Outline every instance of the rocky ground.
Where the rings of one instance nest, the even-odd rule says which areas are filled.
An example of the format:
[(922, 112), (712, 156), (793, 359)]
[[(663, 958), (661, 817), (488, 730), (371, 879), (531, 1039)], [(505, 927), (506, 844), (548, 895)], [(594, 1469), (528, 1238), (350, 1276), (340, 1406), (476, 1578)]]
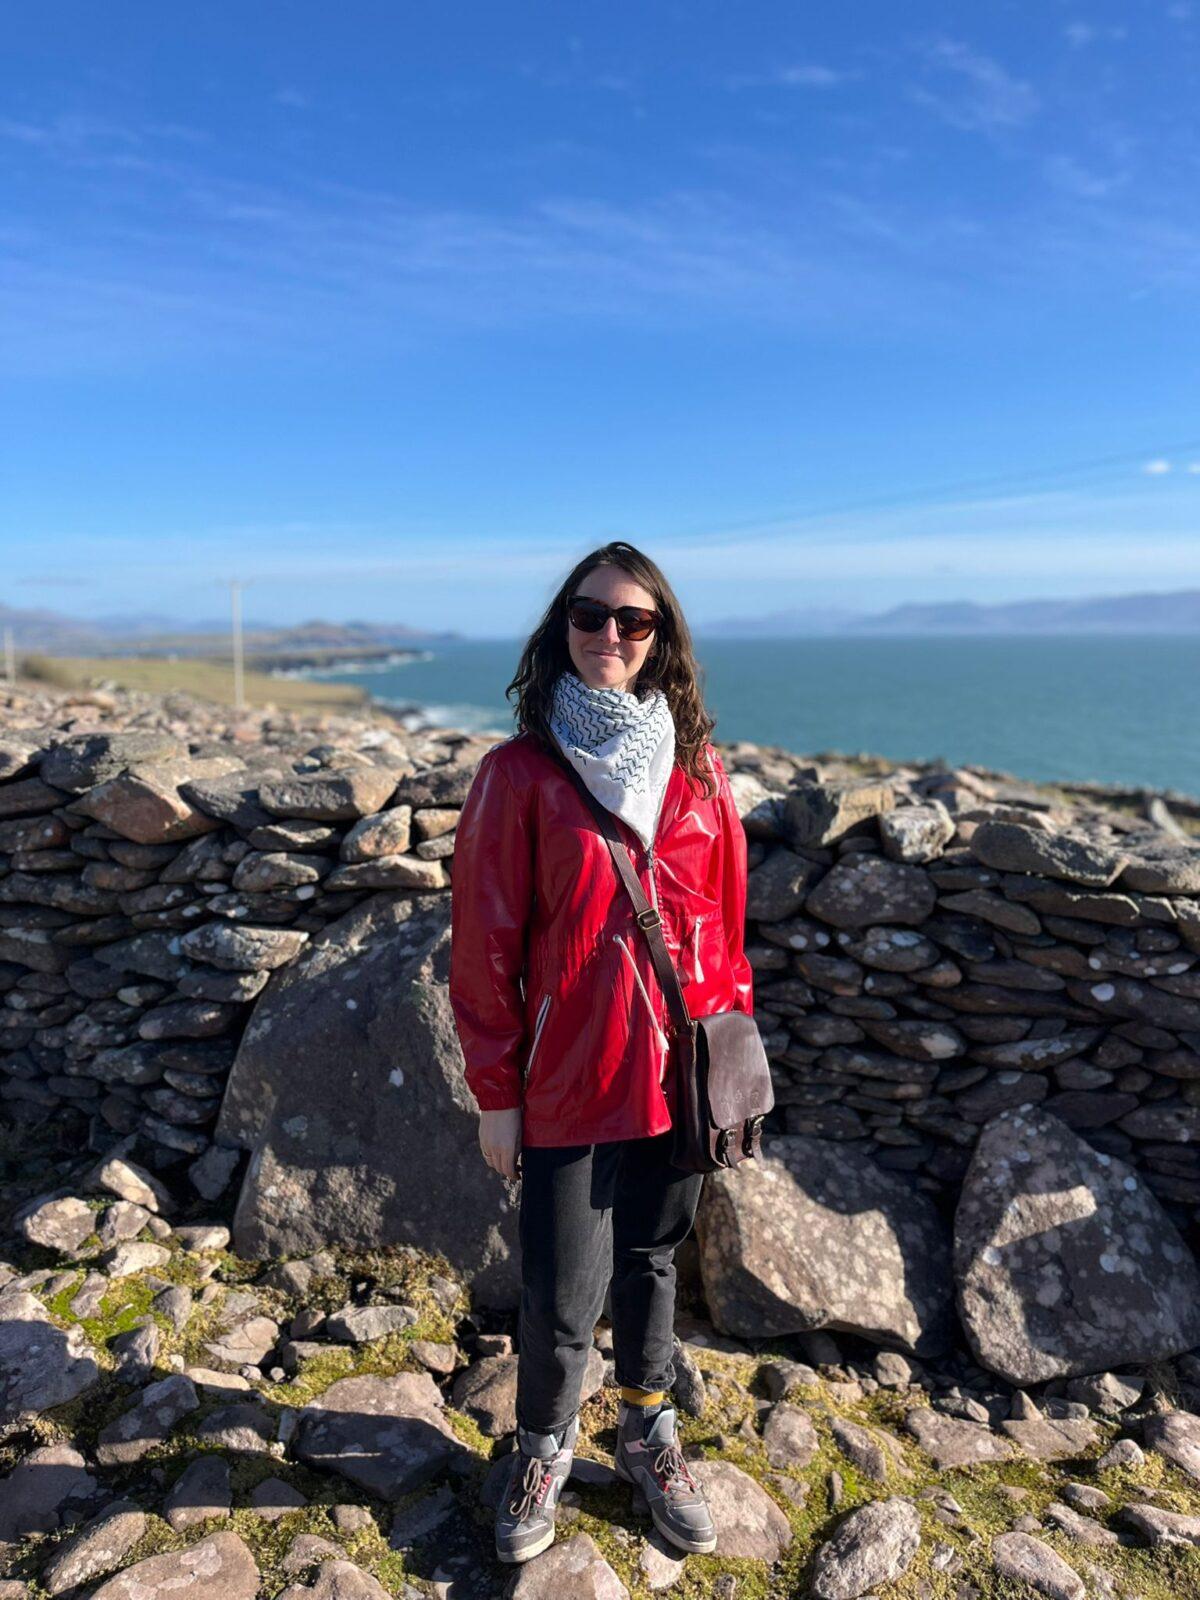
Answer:
[(1050, 1596), (1161, 1600), (1200, 1593), (1200, 1415), (1200, 1355), (1015, 1389), (960, 1353), (924, 1362), (828, 1331), (761, 1341), (724, 1338), (704, 1318), (698, 1282), (685, 1263), (680, 1299), (677, 1399), (687, 1453), (713, 1504), (721, 1537), (715, 1556), (676, 1558), (610, 1468), (616, 1408), (607, 1320), (597, 1326), (575, 1471), (553, 1549), (514, 1575), (491, 1555), (491, 1510), (511, 1442), (515, 1372), (512, 1317), (472, 1311), (470, 1293), (445, 1262), (405, 1248), (353, 1256), (338, 1251), (269, 1266), (232, 1256), (222, 1217), (198, 1201), (183, 1209), (157, 1177), (125, 1156), (83, 1157), (48, 1129), (7, 1149), (2, 1201), (14, 1225), (0, 1252), (0, 1598), (80, 1593), (144, 1600), (186, 1589), (202, 1596), (432, 1594), (449, 1597), (673, 1594), (681, 1597)]
[[(444, 948), (436, 917), (464, 779), (485, 743), (451, 730), (409, 735), (378, 719), (230, 713), (175, 697), (17, 691), (0, 710), (0, 976), (5, 979), (0, 1095), (0, 1596), (198, 1597), (419, 1595), (799, 1598), (1200, 1597), (1200, 1369), (1195, 1262), (1179, 1231), (1194, 1219), (1188, 1100), (1170, 1111), (1191, 1055), (1191, 895), (1184, 798), (1039, 792), (1004, 775), (912, 767), (871, 775), (869, 759), (840, 763), (734, 746), (727, 756), (751, 840), (761, 994), (780, 1085), (804, 1080), (753, 1173), (710, 1184), (700, 1236), (681, 1253), (677, 1400), (686, 1450), (713, 1503), (721, 1539), (716, 1555), (677, 1560), (610, 1469), (616, 1410), (608, 1320), (597, 1326), (575, 1472), (552, 1549), (517, 1573), (494, 1562), (490, 1515), (514, 1429), (514, 1322), (459, 1255), (402, 1245), (281, 1250), (282, 1219), (271, 1216), (272, 1260), (230, 1250), (240, 1151), (213, 1134), (217, 1093), (256, 994), (276, 992), (277, 1045), (294, 1071), (313, 1017), (298, 1013), (294, 1057), (282, 1027), (295, 994), (334, 981), (343, 1015), (358, 992), (308, 938), (345, 916), (361, 954), (379, 886), (428, 904), (428, 951)], [(1003, 965), (1071, 946), (1135, 969), (1088, 1079), (981, 1109), (966, 1150), (946, 1125), (971, 1122), (962, 1104), (920, 1106), (911, 1123), (960, 1185), (950, 1219), (940, 1185), (876, 1163), (859, 1140), (804, 1131), (833, 1040), (813, 1030), (889, 1022), (879, 978), (917, 1022), (882, 1082), (925, 1081), (932, 1034), (978, 1053), (994, 1045), (922, 1004), (922, 977), (944, 996), (947, 954), (898, 971), (874, 925), (928, 925), (933, 906), (863, 905), (856, 857), (915, 895), (913, 859), (951, 875), (938, 894), (971, 895), (998, 920), (1004, 888), (1049, 866), (1076, 913), (1050, 934), (979, 919), (1012, 948), (957, 950), (961, 991), (1004, 991)], [(1150, 1140), (1108, 1123), (1075, 1132), (1067, 1099), (1139, 1071), (1160, 1119)], [(1022, 1036), (1051, 1045), (1069, 1030), (1048, 982)], [(468, 1119), (447, 1068), (437, 1119), (463, 1122), (461, 1186), (471, 1183)], [(961, 882), (978, 829), (997, 855), (994, 885)], [(802, 929), (847, 931), (856, 948), (823, 958), (794, 943)], [(383, 949), (422, 919), (384, 896)], [(1144, 948), (1120, 944), (1127, 905), (1154, 922)], [(899, 1125), (884, 1094), (859, 1111), (876, 1132)], [(1122, 1157), (1144, 1160), (1161, 1200)], [(854, 1068), (877, 1081), (883, 1049)], [(1116, 1035), (1122, 1061), (1094, 1065)], [(1181, 971), (1142, 970), (1160, 955)]]

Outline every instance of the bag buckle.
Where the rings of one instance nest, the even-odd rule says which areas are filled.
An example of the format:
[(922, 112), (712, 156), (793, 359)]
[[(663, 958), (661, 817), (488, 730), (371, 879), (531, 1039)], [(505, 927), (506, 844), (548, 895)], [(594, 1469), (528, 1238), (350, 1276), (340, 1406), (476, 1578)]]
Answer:
[(658, 910), (653, 907), (647, 907), (646, 910), (636, 913), (636, 920), (639, 926), (644, 929), (651, 929), (662, 925)]
[(765, 1113), (759, 1113), (746, 1120), (743, 1131), (742, 1150), (747, 1157), (753, 1156), (755, 1143), (760, 1139), (762, 1125), (765, 1117)]

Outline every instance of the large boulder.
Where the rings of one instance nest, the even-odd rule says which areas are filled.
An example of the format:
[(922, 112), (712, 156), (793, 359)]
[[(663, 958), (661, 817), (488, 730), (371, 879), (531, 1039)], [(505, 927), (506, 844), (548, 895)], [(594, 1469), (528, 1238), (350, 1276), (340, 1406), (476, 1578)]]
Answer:
[(1157, 1451), (1194, 1480), (1200, 1482), (1200, 1417), (1188, 1412), (1176, 1411), (1148, 1416), (1143, 1425), (1143, 1441), (1147, 1448)]
[(1086, 1600), (1087, 1588), (1076, 1572), (1046, 1543), (1023, 1531), (1014, 1530), (998, 1534), (992, 1541), (991, 1552), (992, 1565), (997, 1574), (1019, 1586), (1018, 1592), (1041, 1594), (1053, 1600)]
[(1021, 1387), (1057, 1376), (1099, 1372), (1111, 1365), (1137, 1364), (1171, 1357), (1200, 1343), (1200, 1273), (1188, 1247), (1149, 1188), (1127, 1163), (1088, 1144), (1051, 1112), (1028, 1106), (1000, 1113), (982, 1129), (963, 1183), (954, 1226), (955, 1276), (961, 1319), (978, 1362)]
[(697, 1214), (701, 1275), (715, 1325), (734, 1336), (765, 1337), (823, 1328), (852, 1332), (923, 1356), (945, 1350), (950, 1339), (952, 1308), (949, 1238), (930, 1200), (862, 1154), (836, 1141), (789, 1135), (763, 1139), (761, 1159), (707, 1177)]
[(140, 1560), (109, 1579), (93, 1591), (92, 1600), (166, 1600), (186, 1594), (187, 1600), (253, 1600), (259, 1589), (259, 1573), (251, 1552), (236, 1533), (222, 1530), (192, 1545)]
[(17, 1544), (33, 1535), (56, 1531), (60, 1527), (71, 1525), (90, 1510), (103, 1490), (88, 1470), (84, 1456), (64, 1441), (34, 1449), (19, 1462), (8, 1476), (0, 1478), (0, 1559), (8, 1557), (4, 1546)]
[(921, 1544), (921, 1519), (914, 1502), (898, 1495), (855, 1508), (838, 1527), (832, 1538), (820, 1546), (814, 1558), (811, 1594), (821, 1600), (851, 1600), (899, 1577), (909, 1567)]
[(428, 1372), (404, 1372), (390, 1377), (364, 1376), (341, 1379), (300, 1411), (294, 1449), (300, 1460), (322, 1471), (335, 1471), (353, 1483), (385, 1499), (394, 1499), (424, 1485), (451, 1462), (464, 1463), (467, 1453), (444, 1416), (444, 1399)]
[(368, 1248), (407, 1242), (441, 1253), (473, 1284), (482, 1302), (498, 1307), (515, 1307), (520, 1292), (516, 1263), (516, 1201), (479, 1153), (477, 1106), (465, 1082), (462, 1054), (449, 1002), (450, 896), (379, 893), (332, 924), (290, 965), (274, 973), (255, 1005), (228, 1082), (216, 1135), (219, 1142), (253, 1150), (234, 1219), (234, 1249), (251, 1259), (303, 1256), (330, 1244)]
[(0, 1438), (14, 1425), (30, 1420), (44, 1411), (78, 1397), (98, 1383), (100, 1371), (80, 1328), (62, 1329), (52, 1322), (39, 1300), (22, 1289), (0, 1291)]
[(519, 1568), (511, 1590), (512, 1600), (556, 1600), (568, 1594), (574, 1600), (628, 1600), (629, 1591), (605, 1558), (590, 1535), (583, 1531), (559, 1540), (541, 1556)]
[(132, 1407), (100, 1431), (95, 1451), (97, 1461), (103, 1466), (123, 1465), (139, 1461), (163, 1443), (177, 1422), (197, 1408), (199, 1399), (193, 1383), (183, 1373), (174, 1373), (143, 1388)]
[(721, 1556), (762, 1561), (771, 1566), (792, 1543), (793, 1532), (787, 1518), (764, 1488), (749, 1474), (729, 1460), (709, 1460), (689, 1462), (690, 1471), (700, 1486), (710, 1507), (718, 1535), (718, 1550)]
[(73, 1196), (39, 1196), (21, 1209), (14, 1219), (14, 1228), (29, 1242), (70, 1255), (76, 1253), (87, 1239), (95, 1232), (96, 1216), (83, 1200)]
[(73, 1538), (57, 1547), (41, 1575), (41, 1585), (52, 1596), (64, 1594), (86, 1582), (113, 1571), (144, 1535), (147, 1521), (145, 1512), (130, 1501), (118, 1501), (108, 1506)]

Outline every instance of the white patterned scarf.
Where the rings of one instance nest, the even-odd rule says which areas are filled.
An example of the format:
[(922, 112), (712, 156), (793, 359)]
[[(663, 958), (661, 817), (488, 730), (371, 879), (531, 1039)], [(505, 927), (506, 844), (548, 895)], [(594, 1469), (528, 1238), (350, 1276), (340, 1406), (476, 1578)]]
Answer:
[(665, 693), (656, 688), (643, 698), (623, 690), (588, 686), (573, 670), (565, 670), (555, 682), (549, 725), (561, 748), (596, 800), (627, 822), (648, 849), (653, 840), (675, 757), (675, 725)]

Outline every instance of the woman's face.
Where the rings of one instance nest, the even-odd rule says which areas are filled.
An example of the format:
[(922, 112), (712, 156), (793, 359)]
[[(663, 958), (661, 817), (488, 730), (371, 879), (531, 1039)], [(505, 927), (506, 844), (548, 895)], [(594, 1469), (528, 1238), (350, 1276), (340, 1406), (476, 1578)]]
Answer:
[[(656, 643), (657, 628), (641, 641), (620, 638), (615, 617), (609, 616), (601, 630), (591, 634), (580, 631), (568, 620), (566, 624), (571, 661), (579, 677), (590, 687), (616, 689), (632, 693), (639, 670)], [(657, 610), (655, 597), (618, 566), (604, 565), (594, 568), (577, 586), (575, 593), (617, 607), (628, 605)]]

